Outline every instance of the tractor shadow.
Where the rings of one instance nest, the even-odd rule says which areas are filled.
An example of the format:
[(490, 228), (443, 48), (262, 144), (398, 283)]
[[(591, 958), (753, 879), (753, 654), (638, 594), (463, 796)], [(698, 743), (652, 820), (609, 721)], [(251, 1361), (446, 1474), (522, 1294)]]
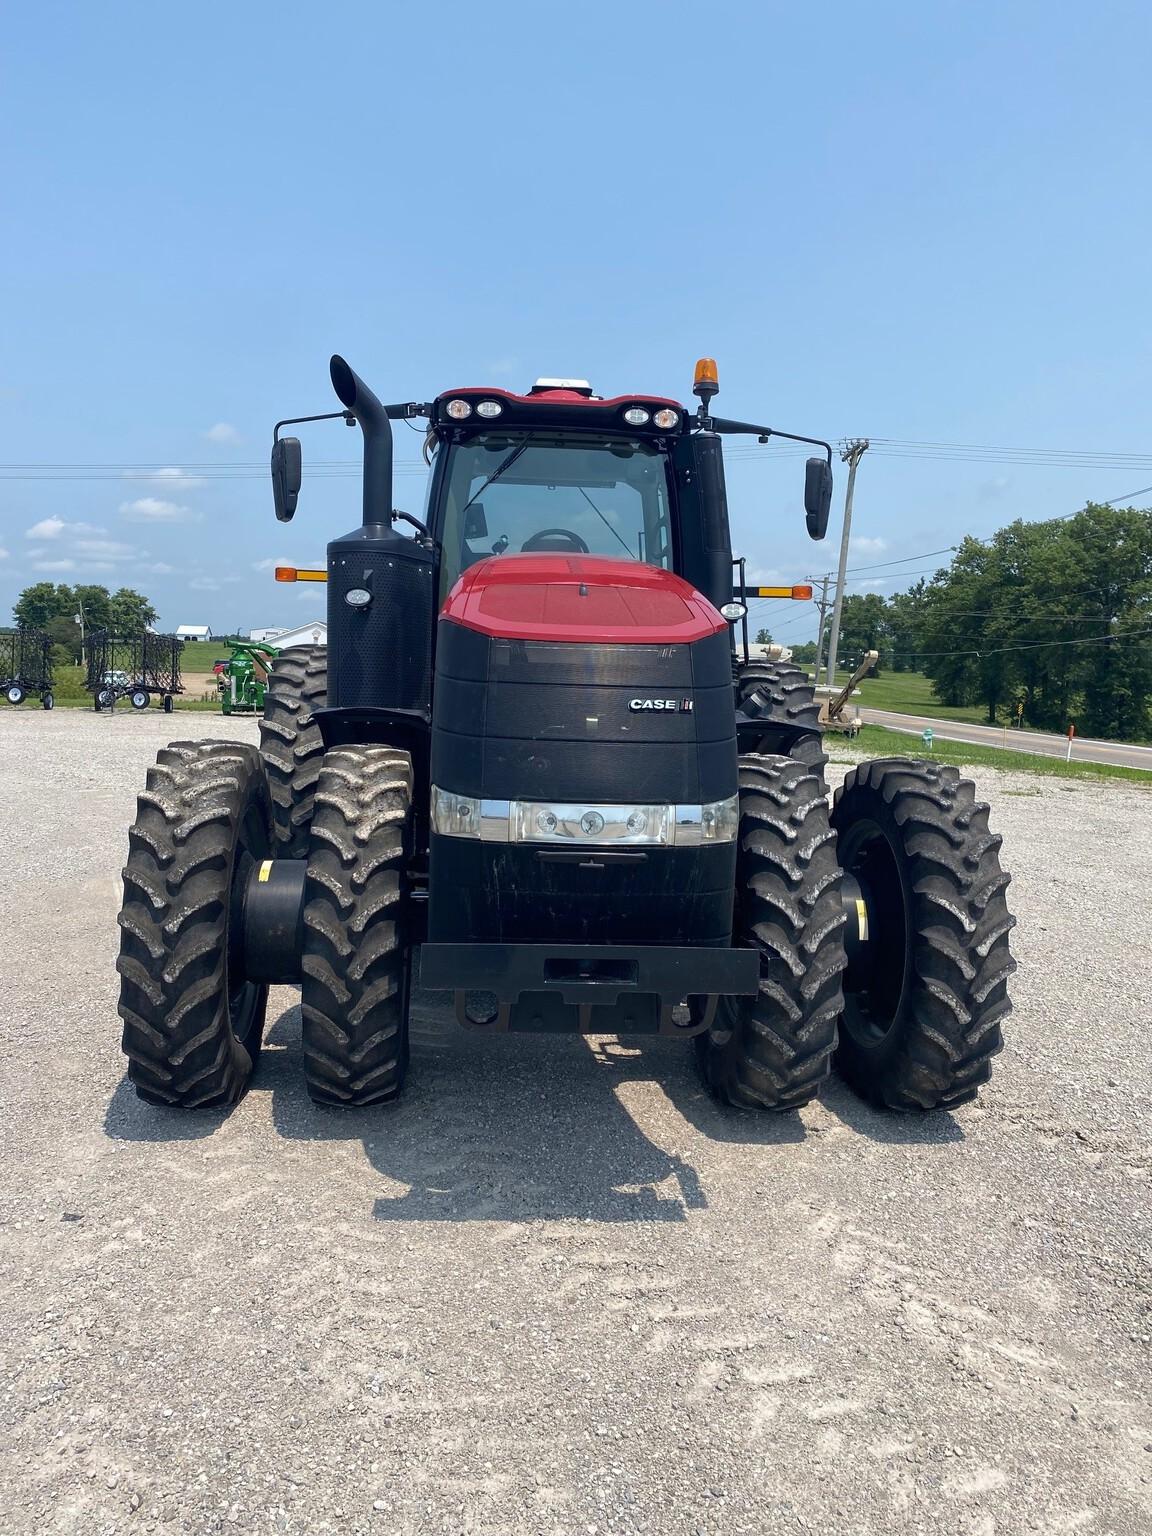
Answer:
[[(682, 1223), (710, 1205), (698, 1169), (676, 1145), (698, 1141), (770, 1148), (803, 1142), (806, 1124), (799, 1113), (767, 1114), (721, 1107), (700, 1082), (691, 1044), (654, 1037), (583, 1037), (575, 1035), (487, 1035), (458, 1026), (446, 995), (417, 990), (410, 1010), (412, 1061), (404, 1095), (396, 1105), (345, 1111), (312, 1105), (303, 1084), (298, 1003), (272, 1014), (250, 1096), (268, 1095), (276, 1133), (292, 1141), (361, 1142), (366, 1160), (389, 1192), (377, 1195), (372, 1212), (379, 1221), (585, 1220), (599, 1222)], [(942, 1146), (965, 1139), (953, 1115), (901, 1116), (873, 1109), (834, 1076), (811, 1111), (880, 1144)], [(103, 1129), (112, 1140), (171, 1143), (209, 1138), (246, 1105), (187, 1113), (141, 1103), (126, 1075), (108, 1103)], [(666, 1145), (649, 1137), (628, 1106), (642, 1095), (645, 1121)]]
[[(682, 1222), (709, 1203), (696, 1168), (682, 1152), (666, 1150), (645, 1134), (624, 1101), (632, 1084), (656, 1084), (693, 1127), (711, 1140), (774, 1145), (802, 1140), (800, 1116), (766, 1117), (721, 1110), (699, 1083), (690, 1044), (650, 1037), (623, 1041), (567, 1035), (488, 1036), (461, 1028), (450, 1013), (447, 995), (416, 992), (411, 1013), (412, 1062), (403, 1098), (394, 1106), (352, 1112), (315, 1106), (308, 1100), (300, 1072), (300, 1008), (289, 1008), (272, 1025), (254, 1091), (271, 1089), (274, 1125), (288, 1139), (361, 1142), (371, 1167), (405, 1192), (378, 1196), (373, 1211), (379, 1221), (584, 1220), (599, 1222)], [(658, 1096), (651, 1098), (656, 1123), (666, 1125), (669, 1146), (684, 1138), (682, 1125)]]

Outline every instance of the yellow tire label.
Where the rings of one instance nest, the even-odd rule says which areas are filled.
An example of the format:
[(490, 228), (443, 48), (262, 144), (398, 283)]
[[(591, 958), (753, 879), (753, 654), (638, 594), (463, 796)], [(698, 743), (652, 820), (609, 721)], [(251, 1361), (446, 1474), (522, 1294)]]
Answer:
[(273, 863), (273, 860), (266, 860), (261, 863), (258, 875), (258, 883), (266, 883), (269, 879)]

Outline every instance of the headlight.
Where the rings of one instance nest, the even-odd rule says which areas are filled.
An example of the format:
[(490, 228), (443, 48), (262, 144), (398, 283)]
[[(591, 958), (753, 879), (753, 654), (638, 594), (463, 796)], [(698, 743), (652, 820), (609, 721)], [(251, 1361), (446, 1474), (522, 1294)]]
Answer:
[(731, 842), (736, 839), (739, 823), (739, 797), (736, 795), (726, 799), (697, 806), (678, 806), (674, 840), (679, 847), (703, 843)]
[(492, 400), (485, 400), (478, 403), (475, 409), (478, 416), (487, 419), (498, 417), (502, 412), (503, 407), (499, 402)]
[(738, 796), (702, 805), (674, 805), (654, 803), (604, 804), (490, 800), (461, 795), (433, 786), (431, 796), (431, 826), (437, 834), (508, 844), (552, 844), (576, 848), (638, 846), (692, 846), (735, 841), (739, 822)]
[(670, 842), (672, 808), (666, 805), (595, 805), (563, 803), (512, 802), (509, 808), (509, 840), (514, 843), (535, 842), (554, 844), (611, 846), (626, 845), (661, 845)]
[(737, 601), (722, 604), (719, 610), (724, 618), (731, 622), (742, 619), (747, 611), (745, 605)]
[(703, 841), (720, 842), (734, 841), (737, 835), (739, 822), (739, 796), (733, 796), (723, 800), (706, 804), (702, 808), (702, 837)]
[(647, 424), (651, 418), (648, 411), (638, 407), (626, 408), (623, 414), (624, 420), (631, 425), (640, 426)]
[(470, 403), (461, 399), (455, 399), (448, 402), (445, 408), (446, 414), (454, 420), (464, 420), (472, 414), (472, 407)]
[(441, 834), (459, 837), (479, 837), (481, 827), (480, 802), (478, 798), (461, 795), (433, 786), (431, 796), (431, 830)]
[(679, 421), (679, 416), (677, 412), (668, 408), (662, 408), (655, 413), (652, 419), (655, 426), (663, 430), (670, 430), (676, 427)]

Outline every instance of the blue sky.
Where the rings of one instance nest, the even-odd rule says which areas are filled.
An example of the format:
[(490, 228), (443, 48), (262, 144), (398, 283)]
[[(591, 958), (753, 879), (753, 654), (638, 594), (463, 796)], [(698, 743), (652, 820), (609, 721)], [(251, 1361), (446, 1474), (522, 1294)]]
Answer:
[[(8, 10), (2, 133), (0, 461), (9, 465), (86, 465), (85, 478), (0, 478), (0, 620), (21, 587), (39, 578), (137, 585), (154, 597), (164, 625), (265, 626), (313, 617), (317, 591), (277, 587), (263, 562), (310, 560), (359, 517), (353, 470), (312, 474), (291, 528), (275, 524), (265, 469), (274, 419), (334, 408), (325, 363), (339, 349), (385, 398), (423, 398), (460, 383), (525, 387), (538, 374), (584, 374), (606, 395), (635, 390), (686, 397), (698, 354), (720, 360), (720, 411), (809, 434), (1148, 454), (1151, 229), (1147, 81), (1152, 11), (1140, 2), (1060, 9), (1038, 4), (664, 5), (384, 4), (49, 4)], [(902, 458), (878, 450), (864, 460), (857, 490), (855, 567), (918, 554), (1022, 516), (1046, 516), (1152, 484), (1152, 471)], [(800, 505), (803, 455), (741, 453), (728, 470), (736, 541), (765, 578), (800, 579), (834, 564), (835, 547), (807, 542)], [(359, 438), (336, 422), (304, 430), (305, 465), (354, 459)], [(775, 609), (781, 639), (803, 639), (814, 627), (806, 611)], [(421, 477), (399, 474), (396, 504), (419, 510)], [(420, 439), (398, 427), (400, 468), (416, 461)], [(116, 466), (162, 467), (149, 478)]]

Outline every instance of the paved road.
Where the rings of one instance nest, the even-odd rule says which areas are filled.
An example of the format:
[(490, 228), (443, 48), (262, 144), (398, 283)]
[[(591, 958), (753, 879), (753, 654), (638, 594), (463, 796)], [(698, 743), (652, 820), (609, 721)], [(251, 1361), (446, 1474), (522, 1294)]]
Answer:
[(0, 912), (0, 1536), (857, 1536), (1147, 1536), (1152, 1527), (1152, 1146), (1152, 969), (1142, 964), (1152, 872), (1152, 801), (1136, 787), (979, 772), (1012, 871), (1018, 970), (1004, 1053), (978, 1103), (924, 1119), (876, 1114), (836, 1081), (803, 1113), (768, 1118), (718, 1109), (701, 1089), (691, 1051), (676, 1041), (479, 1036), (460, 1029), (436, 993), (415, 1000), (412, 1077), (399, 1106), (349, 1115), (313, 1109), (302, 1090), (298, 992), (274, 988), (266, 1050), (250, 1095), (232, 1112), (170, 1113), (141, 1104), (125, 1081), (115, 1012), (118, 879), (137, 791), (158, 744), (179, 733), (255, 739), (254, 721), (11, 710), (0, 715)]
[[(927, 725), (940, 739), (970, 743), (1046, 755), (1064, 757), (1068, 742), (1063, 735), (1007, 729), (886, 711), (863, 705), (861, 712), (866, 722), (919, 735)], [(1152, 772), (1152, 747), (1077, 738), (1073, 747), (1073, 758), (1142, 769)]]

